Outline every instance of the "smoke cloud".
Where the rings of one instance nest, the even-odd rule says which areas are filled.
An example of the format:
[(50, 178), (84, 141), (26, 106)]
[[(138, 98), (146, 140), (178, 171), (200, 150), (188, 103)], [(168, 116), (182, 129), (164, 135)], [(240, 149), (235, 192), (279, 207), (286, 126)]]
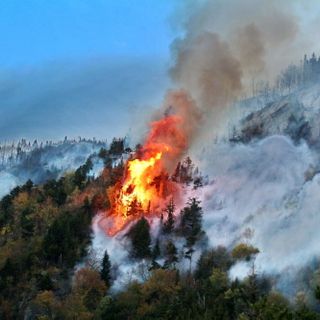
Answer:
[(206, 116), (207, 121), (217, 127), (221, 126), (221, 122), (230, 111), (228, 107), (240, 96), (252, 94), (255, 85), (259, 80), (273, 81), (282, 69), (292, 62), (296, 62), (303, 57), (304, 51), (315, 47), (307, 43), (306, 30), (309, 28), (299, 15), (303, 5), (303, 1), (267, 1), (247, 0), (243, 1), (221, 0), (214, 0), (210, 1), (187, 1), (174, 18), (174, 22), (183, 34), (172, 43), (172, 50), (174, 62), (170, 70), (170, 74), (177, 87), (182, 87), (195, 99), (199, 107)]
[[(241, 145), (217, 144), (206, 150), (198, 160), (202, 170), (215, 179), (211, 184), (204, 188), (199, 195), (202, 199), (205, 210), (204, 220), (203, 224), (212, 246), (220, 245), (231, 246), (239, 242), (247, 241), (244, 235), (247, 227), (254, 231), (253, 237), (250, 241), (261, 250), (256, 261), (257, 273), (280, 274), (286, 274), (287, 280), (280, 283), (282, 290), (288, 291), (290, 273), (291, 279), (295, 278), (300, 268), (311, 263), (318, 254), (319, 233), (318, 231), (319, 219), (318, 209), (320, 204), (319, 197), (320, 175), (316, 174), (312, 179), (308, 179), (306, 174), (312, 167), (316, 167), (319, 160), (318, 155), (304, 144), (298, 146), (294, 145), (290, 139), (282, 136), (274, 136), (248, 145)], [(249, 268), (243, 268), (243, 265), (237, 265), (232, 271), (232, 276), (246, 276)]]

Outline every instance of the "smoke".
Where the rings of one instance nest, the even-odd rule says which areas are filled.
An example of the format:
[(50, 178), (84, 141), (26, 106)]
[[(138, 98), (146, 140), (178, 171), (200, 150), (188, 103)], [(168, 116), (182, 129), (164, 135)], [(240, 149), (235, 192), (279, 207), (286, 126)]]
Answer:
[[(320, 191), (320, 178), (319, 173), (309, 179), (306, 173), (319, 162), (318, 155), (311, 151), (306, 144), (296, 146), (288, 138), (281, 136), (275, 136), (247, 145), (241, 145), (217, 144), (208, 149), (199, 160), (202, 170), (214, 177), (214, 181), (203, 189), (200, 195), (203, 201), (205, 215), (203, 224), (209, 239), (211, 246), (224, 245), (228, 247), (242, 241), (247, 241), (244, 235), (247, 227), (255, 232), (250, 242), (261, 250), (256, 261), (257, 273), (278, 274), (285, 275), (287, 280), (280, 282), (281, 290), (290, 292), (289, 283), (293, 284), (299, 270), (312, 262), (319, 252), (318, 245), (320, 239), (318, 229), (320, 221), (318, 210), (320, 203), (318, 195)], [(243, 268), (243, 265), (237, 265), (231, 272), (232, 276), (242, 277), (248, 275), (248, 268)]]
[(205, 32), (195, 37), (187, 38), (175, 42), (176, 57), (177, 57), (175, 66), (171, 70), (172, 78), (189, 91), (196, 99), (200, 107), (206, 111), (224, 104), (236, 93), (240, 91), (242, 87), (241, 81), (242, 73), (240, 67), (239, 61), (234, 58), (227, 43), (223, 42), (217, 34)]
[[(41, 148), (35, 148), (33, 151), (27, 152), (26, 156), (22, 158), (15, 158), (15, 155), (11, 161), (1, 163), (0, 170), (0, 199), (11, 191), (15, 187), (23, 184), (29, 179), (38, 184), (43, 183), (48, 179), (57, 178), (69, 171), (73, 171), (83, 164), (90, 155), (98, 152), (102, 146), (106, 147), (106, 143), (97, 143), (86, 141), (75, 143), (68, 141), (63, 143), (58, 143), (51, 146), (45, 146)], [(102, 163), (93, 158), (93, 168), (89, 174), (97, 177), (102, 169)]]
[[(208, 140), (215, 136), (225, 134), (227, 129), (226, 120), (233, 116), (233, 103), (243, 97), (254, 95), (258, 84), (262, 81), (267, 81), (273, 83), (277, 75), (292, 62), (297, 63), (303, 56), (305, 52), (316, 48), (310, 37), (309, 32), (313, 27), (313, 23), (306, 21), (313, 9), (312, 5), (308, 7), (301, 0), (291, 1), (287, 0), (280, 3), (274, 0), (269, 1), (249, 0), (240, 1), (228, 0), (206, 0), (188, 1), (183, 2), (171, 19), (172, 24), (179, 35), (171, 44), (172, 60), (169, 72), (175, 88), (182, 89), (194, 100), (194, 104), (203, 117), (199, 117), (192, 139), (194, 143), (193, 148), (204, 140)], [(170, 104), (165, 101), (165, 109)]]
[[(233, 111), (229, 107), (238, 97), (254, 94), (256, 83), (262, 80), (272, 82), (282, 69), (292, 62), (297, 62), (302, 58), (305, 51), (314, 47), (307, 43), (306, 31), (309, 27), (299, 14), (303, 5), (302, 1), (267, 1), (249, 0), (241, 1), (223, 0), (206, 1), (186, 1), (184, 5), (173, 18), (175, 26), (181, 31), (181, 35), (172, 43), (173, 64), (170, 70), (170, 75), (176, 86), (184, 88), (195, 100), (199, 108), (204, 114), (206, 120), (202, 127), (214, 126), (214, 135), (225, 129), (225, 118)], [(201, 134), (200, 139), (207, 138), (207, 134)]]
[(147, 139), (144, 144), (145, 150), (157, 148), (161, 145), (170, 146), (169, 152), (166, 152), (164, 158), (166, 170), (170, 173), (174, 170), (178, 162), (185, 154), (191, 145), (201, 122), (201, 115), (197, 107), (195, 102), (187, 92), (183, 90), (178, 90), (174, 91), (169, 91), (166, 96), (164, 101), (163, 108), (158, 111), (155, 115), (155, 119), (159, 119), (151, 122)]

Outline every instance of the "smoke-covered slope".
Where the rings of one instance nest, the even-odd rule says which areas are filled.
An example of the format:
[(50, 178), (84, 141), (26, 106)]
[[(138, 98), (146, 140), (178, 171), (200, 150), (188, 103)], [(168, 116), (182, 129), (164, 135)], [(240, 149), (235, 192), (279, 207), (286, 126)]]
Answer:
[(302, 139), (306, 140), (310, 146), (319, 147), (320, 125), (320, 84), (316, 83), (293, 91), (287, 95), (279, 98), (269, 103), (260, 110), (251, 113), (243, 120), (241, 130), (236, 138), (241, 141), (247, 142), (259, 138), (274, 134), (280, 134), (287, 135), (296, 142)]
[[(319, 173), (320, 101), (320, 85), (316, 83), (296, 90), (287, 95), (276, 99), (259, 110), (251, 113), (241, 121), (236, 129), (239, 133), (234, 136), (230, 142), (220, 142), (206, 147), (199, 157), (200, 169), (211, 177), (211, 183), (203, 188), (200, 195), (205, 208), (204, 225), (211, 245), (224, 245), (231, 246), (240, 241), (248, 241), (245, 236), (248, 227), (253, 233), (250, 242), (261, 250), (256, 260), (258, 273), (278, 274), (280, 279), (277, 283), (278, 288), (290, 295), (294, 295), (300, 290), (309, 290), (313, 287), (312, 273), (317, 267), (316, 260), (319, 256), (318, 244), (320, 239), (318, 230), (320, 222), (319, 210), (320, 177)], [(234, 266), (231, 273), (232, 277), (244, 276), (248, 275), (248, 265), (245, 263)], [(298, 277), (302, 269), (305, 277)], [(240, 106), (245, 109), (245, 100)], [(306, 284), (306, 278), (310, 278)]]
[[(83, 164), (90, 155), (99, 151), (101, 147), (106, 147), (106, 142), (86, 141), (77, 141), (79, 142), (65, 140), (66, 141), (41, 147), (36, 147), (22, 154), (15, 154), (13, 150), (11, 150), (7, 160), (3, 162), (0, 168), (0, 198), (9, 192), (14, 187), (21, 184), (30, 179), (35, 183), (42, 183), (49, 179), (58, 177), (65, 172), (77, 169), (81, 165)], [(95, 175), (95, 171), (101, 169), (101, 164), (97, 163), (92, 172)]]

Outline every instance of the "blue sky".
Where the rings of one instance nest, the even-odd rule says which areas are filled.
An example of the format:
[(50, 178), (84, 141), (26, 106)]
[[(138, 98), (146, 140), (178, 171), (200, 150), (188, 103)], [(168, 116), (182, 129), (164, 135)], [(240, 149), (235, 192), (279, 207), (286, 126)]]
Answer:
[(168, 22), (168, 18), (172, 13), (174, 1), (170, 0), (84, 0), (2, 0), (0, 4), (0, 24), (1, 36), (0, 65), (5, 66), (14, 66), (18, 64), (31, 64), (58, 59), (86, 57), (100, 55), (123, 56), (149, 56), (168, 57), (168, 47), (172, 38), (172, 34)]
[(167, 73), (170, 56), (170, 44), (174, 36), (168, 20), (174, 11), (175, 0), (47, 0), (1, 0), (0, 8), (0, 140), (15, 140), (23, 137), (29, 139), (59, 139), (67, 135), (71, 137), (84, 136), (101, 138), (124, 135), (130, 130), (135, 131), (144, 121), (148, 110), (160, 104), (164, 93), (169, 84)]

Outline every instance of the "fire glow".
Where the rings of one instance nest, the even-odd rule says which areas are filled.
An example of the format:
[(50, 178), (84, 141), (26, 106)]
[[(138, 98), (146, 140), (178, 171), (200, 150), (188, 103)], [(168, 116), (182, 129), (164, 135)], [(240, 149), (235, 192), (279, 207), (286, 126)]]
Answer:
[(142, 216), (149, 217), (160, 216), (167, 201), (170, 198), (179, 199), (180, 187), (176, 182), (172, 181), (171, 176), (181, 158), (187, 149), (189, 144), (191, 128), (193, 128), (190, 122), (194, 108), (193, 102), (185, 92), (181, 91), (177, 91), (170, 94), (167, 98), (167, 102), (170, 107), (166, 109), (164, 115), (161, 119), (151, 122), (149, 133), (144, 143), (126, 163), (122, 180), (115, 184), (115, 186), (108, 190), (108, 196), (111, 207), (107, 215), (109, 221), (107, 231), (110, 236), (114, 235), (126, 227), (130, 222), (140, 218)]

